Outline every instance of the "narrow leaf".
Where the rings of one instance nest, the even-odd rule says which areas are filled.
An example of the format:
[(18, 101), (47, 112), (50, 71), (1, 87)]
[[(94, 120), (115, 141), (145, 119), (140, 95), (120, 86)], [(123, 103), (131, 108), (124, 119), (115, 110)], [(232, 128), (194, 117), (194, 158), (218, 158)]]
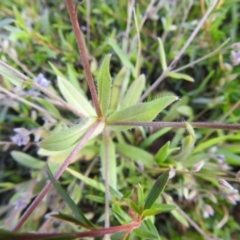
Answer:
[(144, 195), (142, 187), (139, 183), (138, 186), (137, 190), (138, 198), (138, 206), (140, 207), (141, 211), (144, 205)]
[(39, 146), (44, 149), (52, 151), (59, 151), (64, 150), (72, 146), (80, 140), (80, 139), (84, 134), (91, 126), (94, 122), (95, 120), (96, 122), (95, 118), (89, 118), (85, 119), (79, 124), (73, 127), (66, 129), (62, 130), (59, 132), (54, 133), (49, 137), (40, 142)]
[(57, 77), (58, 83), (59, 88), (61, 92), (61, 93), (67, 102), (77, 109), (86, 116), (96, 116), (96, 113), (94, 109), (85, 96), (82, 95), (70, 82), (63, 78), (59, 76)]
[(143, 103), (128, 107), (124, 109), (118, 111), (109, 116), (108, 121), (109, 122), (129, 122), (136, 121), (134, 122), (145, 121), (151, 121), (166, 107), (170, 104), (178, 99), (178, 97), (174, 95), (166, 95), (168, 96), (159, 97), (161, 98), (152, 101)]
[(138, 161), (144, 164), (145, 166), (150, 167), (152, 166), (154, 158), (153, 159), (153, 155), (152, 155), (146, 151), (141, 149), (137, 147), (132, 146), (128, 144), (120, 143), (122, 144), (116, 144), (116, 148), (118, 153), (119, 153), (123, 156), (127, 158), (138, 162)]
[(187, 132), (188, 130), (189, 135), (185, 137), (182, 141), (182, 148), (180, 153), (173, 157), (177, 160), (178, 161), (186, 160), (188, 156), (192, 153), (195, 141), (195, 135), (194, 130), (190, 124), (186, 122), (185, 121)]
[(155, 159), (158, 164), (160, 164), (164, 162), (165, 162), (165, 161), (171, 153), (180, 149), (181, 148), (170, 148), (170, 141), (169, 141), (163, 145), (158, 151), (155, 156)]
[(110, 104), (110, 109), (115, 110), (119, 109), (118, 108), (119, 102), (121, 102), (124, 83), (125, 81), (126, 72), (126, 68), (122, 68), (115, 77), (113, 82), (112, 89), (112, 94)]
[(79, 179), (85, 183), (86, 184), (102, 192), (106, 191), (105, 190), (105, 188), (103, 184), (98, 181), (95, 180), (91, 178), (87, 177), (80, 173), (70, 168), (67, 168), (66, 171), (67, 171), (75, 177)]
[(102, 177), (105, 181), (105, 173), (106, 169), (105, 164), (106, 166), (106, 159), (108, 162), (108, 174), (109, 184), (112, 188), (116, 190), (117, 188), (117, 169), (116, 162), (115, 145), (111, 139), (109, 138), (105, 140), (107, 141), (102, 141), (101, 146), (101, 169)]
[(177, 210), (173, 210), (172, 212), (171, 210), (171, 214), (182, 224), (186, 227), (189, 227), (189, 225), (187, 221), (184, 217), (184, 216), (180, 214)]
[(159, 214), (163, 212), (166, 212), (171, 211), (177, 208), (173, 205), (165, 205), (165, 208), (164, 206), (162, 207), (154, 207), (149, 209), (145, 209), (142, 213), (142, 216), (151, 216)]
[(27, 77), (24, 76), (16, 70), (13, 68), (9, 66), (4, 62), (0, 60), (0, 71), (1, 75), (9, 81), (14, 85), (22, 88), (25, 81), (26, 81)]
[(25, 153), (18, 151), (13, 151), (12, 150), (11, 155), (14, 159), (15, 160), (20, 164), (26, 167), (34, 169), (42, 169), (45, 164), (45, 162), (43, 162)]
[(145, 84), (145, 75), (142, 74), (135, 80), (133, 82), (126, 93), (121, 104), (121, 108), (125, 108), (129, 106), (131, 106), (137, 103), (141, 95), (143, 90), (144, 90)]
[(153, 186), (146, 198), (145, 201), (144, 210), (147, 209), (151, 208), (151, 207), (157, 199), (164, 189), (168, 181), (169, 177), (169, 171), (171, 170), (166, 170), (168, 171), (163, 172), (156, 181)]
[(70, 82), (66, 80), (64, 75), (51, 63), (49, 62), (50, 65), (56, 75), (57, 75), (58, 85), (61, 93), (67, 102), (84, 114), (86, 116), (96, 116), (96, 113), (93, 107), (92, 106), (83, 94)]
[(85, 217), (83, 213), (77, 206), (73, 201), (62, 187), (54, 177), (49, 168), (47, 164), (47, 173), (50, 180), (54, 187), (57, 191), (58, 193), (64, 200), (72, 211), (73, 214), (79, 222), (80, 222), (86, 227), (92, 229), (94, 229), (94, 225)]
[(167, 65), (166, 56), (162, 40), (160, 39), (162, 38), (158, 38), (159, 48), (160, 60), (163, 72), (165, 72), (167, 69)]
[(113, 39), (110, 39), (108, 42), (109, 44), (113, 49), (116, 54), (117, 54), (121, 61), (123, 65), (130, 69), (133, 75), (134, 73), (134, 66), (130, 61), (128, 57), (127, 57), (123, 51), (117, 44)]
[(190, 76), (186, 74), (179, 73), (173, 72), (168, 72), (167, 75), (169, 77), (171, 77), (175, 79), (181, 79), (186, 80), (192, 82), (194, 82), (194, 79)]
[(100, 107), (104, 116), (105, 116), (109, 108), (111, 96), (111, 90), (112, 82), (109, 70), (110, 68), (110, 60), (111, 56), (109, 53), (104, 59), (102, 63), (98, 72), (97, 79), (98, 92), (98, 96)]
[(149, 231), (145, 231), (140, 229), (134, 229), (133, 231), (136, 235), (142, 239), (154, 239), (156, 240), (156, 235), (155, 235)]

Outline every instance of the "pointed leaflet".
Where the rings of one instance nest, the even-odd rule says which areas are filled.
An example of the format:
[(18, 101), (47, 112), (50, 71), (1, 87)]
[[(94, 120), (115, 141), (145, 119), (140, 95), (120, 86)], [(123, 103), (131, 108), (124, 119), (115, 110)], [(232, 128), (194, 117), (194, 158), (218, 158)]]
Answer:
[(121, 104), (121, 108), (125, 108), (132, 105), (136, 104), (140, 97), (143, 90), (145, 86), (145, 75), (142, 74), (135, 80), (133, 82), (130, 86), (128, 90), (125, 95)]
[(169, 77), (171, 77), (175, 79), (182, 79), (192, 82), (194, 82), (194, 79), (190, 76), (189, 75), (175, 72), (168, 72), (167, 75)]
[(158, 99), (148, 102), (138, 104), (118, 111), (109, 116), (108, 121), (109, 123), (114, 122), (131, 122), (136, 121), (134, 122), (147, 121), (151, 121), (166, 107), (174, 101), (175, 101), (179, 98), (177, 96), (170, 94), (172, 95), (169, 95), (163, 96)]
[(163, 72), (167, 70), (167, 65), (166, 56), (162, 40), (160, 39), (162, 38), (158, 38), (159, 46), (160, 61), (161, 63)]
[(115, 77), (113, 83), (112, 88), (112, 92), (110, 105), (110, 109), (114, 110), (117, 109), (118, 109), (119, 102), (121, 101), (122, 96), (122, 92), (126, 76), (126, 68), (122, 68)]
[(12, 150), (11, 155), (14, 159), (15, 160), (20, 164), (29, 168), (36, 169), (42, 169), (45, 164), (45, 162), (40, 161), (40, 160), (29, 155), (25, 153), (18, 151), (13, 151)]
[(80, 139), (96, 120), (95, 118), (89, 118), (85, 119), (79, 124), (73, 127), (66, 129), (54, 133), (49, 137), (45, 139), (39, 144), (41, 148), (52, 151), (59, 151), (64, 150), (70, 147), (79, 141)]
[(65, 77), (53, 64), (49, 63), (52, 68), (54, 72), (57, 76), (58, 84), (60, 91), (66, 101), (81, 112), (83, 114), (86, 116), (96, 116), (96, 113), (93, 107), (92, 106), (83, 94), (74, 87), (72, 83), (66, 80)]
[(174, 157), (175, 160), (178, 161), (186, 160), (188, 156), (192, 153), (195, 142), (195, 135), (194, 131), (192, 127), (189, 123), (185, 122), (187, 131), (188, 131), (189, 135), (185, 137), (182, 141), (182, 148), (180, 153), (175, 156)]
[(153, 155), (144, 150), (134, 146), (127, 144), (123, 143), (114, 144), (116, 145), (117, 152), (126, 158), (130, 159), (134, 161), (138, 161), (142, 163), (147, 167), (151, 167), (153, 163)]
[(76, 218), (80, 223), (87, 228), (94, 229), (94, 225), (85, 217), (83, 213), (74, 202), (62, 187), (54, 177), (47, 164), (47, 171), (48, 177), (51, 182), (58, 193), (61, 196), (72, 211)]
[(112, 138), (106, 138), (106, 140), (101, 142), (101, 169), (102, 177), (105, 181), (106, 161), (108, 161), (108, 176), (109, 184), (115, 191), (117, 188), (117, 169), (116, 162), (115, 145), (111, 139)]
[(97, 79), (98, 92), (98, 96), (100, 107), (102, 111), (103, 116), (105, 116), (110, 105), (111, 95), (111, 90), (112, 82), (109, 70), (110, 66), (110, 60), (111, 56), (109, 53), (104, 59), (102, 63), (98, 72)]
[(164, 189), (168, 181), (169, 177), (169, 171), (171, 170), (166, 170), (168, 171), (163, 172), (156, 181), (153, 186), (146, 198), (145, 200), (144, 209), (150, 209), (157, 199)]

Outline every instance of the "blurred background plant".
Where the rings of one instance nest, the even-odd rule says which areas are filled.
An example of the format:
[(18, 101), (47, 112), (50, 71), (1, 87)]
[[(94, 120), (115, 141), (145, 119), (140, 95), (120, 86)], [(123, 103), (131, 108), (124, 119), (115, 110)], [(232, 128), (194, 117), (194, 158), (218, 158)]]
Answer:
[[(64, 1), (30, 1), (11, 1), (0, 2), (0, 30), (1, 60), (33, 79), (36, 85), (14, 83), (14, 78), (0, 78), (0, 148), (1, 152), (0, 211), (2, 228), (11, 229), (16, 223), (22, 211), (46, 183), (47, 176), (43, 168), (47, 160), (54, 170), (66, 157), (70, 151), (52, 152), (40, 150), (36, 143), (53, 132), (79, 122), (82, 110), (95, 112), (91, 107), (82, 106), (74, 93), (65, 95), (69, 86), (66, 79), (84, 96), (90, 99), (90, 96), (82, 65)], [(240, 220), (239, 190), (239, 178), (238, 174), (240, 163), (239, 132), (233, 131), (198, 129), (195, 133), (195, 146), (190, 148), (187, 154), (178, 153), (180, 147), (185, 145), (182, 141), (187, 132), (183, 129), (175, 130), (170, 128), (138, 128), (112, 135), (117, 151), (117, 189), (128, 199), (140, 183), (145, 193), (149, 191), (154, 181), (160, 173), (171, 167), (171, 179), (158, 203), (174, 204), (180, 208), (167, 213), (161, 213), (152, 218), (161, 239), (205, 239), (204, 233), (211, 234), (220, 239), (237, 239), (240, 228), (238, 224)], [(120, 99), (130, 84), (141, 74), (145, 75), (146, 89), (158, 79), (162, 72), (159, 56), (159, 43), (156, 37), (161, 37), (168, 63), (176, 56), (208, 8), (210, 3), (202, 0), (184, 1), (121, 1), (104, 0), (100, 1), (84, 1), (77, 6), (81, 29), (84, 33), (92, 74), (97, 75), (100, 62), (107, 53), (113, 53), (109, 70), (115, 81), (123, 82)], [(165, 91), (176, 93), (181, 99), (162, 112), (158, 119), (165, 121), (194, 121), (238, 123), (240, 114), (239, 85), (239, 46), (237, 37), (239, 8), (237, 1), (220, 1), (173, 71), (187, 74), (183, 76), (170, 76), (164, 79), (147, 98), (152, 100)], [(70, 196), (92, 222), (100, 224), (104, 221), (104, 187), (101, 175), (100, 150), (100, 137), (91, 141), (79, 152), (71, 166), (62, 176), (60, 181)], [(45, 214), (62, 210), (65, 214), (70, 212), (56, 191), (52, 189), (20, 231), (59, 232), (78, 231), (78, 227), (71, 223), (53, 218), (44, 219)], [(128, 223), (129, 218), (117, 198), (111, 199), (111, 225)], [(146, 239), (138, 232), (133, 232), (129, 239)], [(136, 18), (134, 22), (133, 7), (136, 11)]]

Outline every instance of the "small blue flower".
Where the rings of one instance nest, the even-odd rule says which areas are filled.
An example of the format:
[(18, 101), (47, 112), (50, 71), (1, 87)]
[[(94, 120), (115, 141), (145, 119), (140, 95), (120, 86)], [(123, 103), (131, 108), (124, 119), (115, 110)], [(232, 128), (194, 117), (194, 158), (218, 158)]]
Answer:
[(39, 73), (38, 76), (33, 79), (35, 83), (43, 87), (47, 87), (50, 83), (50, 81), (46, 79), (44, 75), (41, 73)]
[(32, 133), (27, 130), (28, 129), (22, 128), (15, 128), (14, 131), (18, 133), (15, 136), (11, 137), (11, 141), (14, 143), (15, 143), (19, 146), (25, 145), (30, 141), (30, 137), (28, 136)]

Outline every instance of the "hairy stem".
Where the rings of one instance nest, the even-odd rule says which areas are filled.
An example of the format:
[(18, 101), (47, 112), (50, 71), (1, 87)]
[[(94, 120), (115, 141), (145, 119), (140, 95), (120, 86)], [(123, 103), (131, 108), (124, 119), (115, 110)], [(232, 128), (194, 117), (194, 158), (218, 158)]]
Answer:
[(106, 234), (111, 234), (119, 232), (130, 232), (134, 229), (139, 227), (141, 223), (142, 222), (133, 222), (123, 225), (106, 228), (93, 230), (91, 231), (86, 232), (82, 232), (76, 233), (77, 232), (63, 233), (46, 233), (41, 234), (25, 233), (19, 234), (18, 237), (19, 240), (30, 240), (34, 239), (35, 240), (39, 240), (47, 238), (47, 237), (52, 238), (59, 238), (63, 239), (63, 237), (65, 237), (69, 239), (69, 235), (73, 238), (81, 238), (91, 237), (102, 236)]
[[(65, 160), (54, 175), (55, 179), (58, 179), (69, 165), (75, 156), (84, 145), (90, 137), (94, 132), (101, 122), (99, 121), (98, 121), (90, 128), (76, 146), (73, 150)], [(21, 217), (16, 225), (13, 229), (13, 231), (18, 231), (31, 214), (45, 196), (50, 189), (52, 185), (50, 181), (49, 181), (41, 191), (28, 208)]]
[[(134, 126), (151, 127), (155, 127), (162, 128), (166, 127), (179, 128), (186, 128), (186, 126), (185, 122), (110, 122), (112, 123), (108, 123), (108, 125), (123, 126)], [(213, 129), (232, 130), (240, 130), (240, 124), (229, 124), (219, 123), (201, 122), (190, 122), (191, 126), (195, 128), (208, 128)]]
[(65, 0), (68, 10), (70, 17), (70, 18), (74, 33), (75, 33), (77, 43), (79, 51), (82, 61), (83, 66), (88, 83), (89, 88), (91, 93), (92, 98), (94, 107), (95, 107), (98, 117), (101, 117), (102, 115), (98, 100), (98, 98), (94, 82), (91, 72), (84, 44), (82, 37), (82, 33), (80, 28), (79, 25), (76, 11), (74, 6), (72, 0)]

